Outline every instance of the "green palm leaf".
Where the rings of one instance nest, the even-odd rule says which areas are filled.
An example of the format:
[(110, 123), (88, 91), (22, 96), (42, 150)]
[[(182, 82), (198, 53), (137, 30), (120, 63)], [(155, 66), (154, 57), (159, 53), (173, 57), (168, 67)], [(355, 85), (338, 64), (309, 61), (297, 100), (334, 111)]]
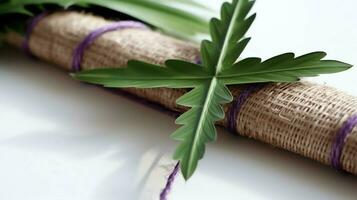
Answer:
[(181, 142), (175, 151), (174, 158), (179, 160), (182, 173), (186, 180), (191, 177), (197, 167), (199, 161), (205, 153), (205, 144), (216, 139), (215, 122), (224, 118), (224, 113), (222, 105), (232, 101), (232, 96), (226, 85), (261, 82), (279, 82), (294, 81), (303, 76), (313, 76), (323, 73), (332, 73), (349, 69), (350, 65), (338, 61), (328, 60), (322, 60), (326, 54), (322, 52), (316, 52), (295, 58), (294, 54), (290, 53), (277, 56), (263, 62), (258, 58), (248, 58), (238, 62), (237, 61), (250, 39), (244, 37), (255, 18), (255, 14), (247, 17), (255, 1), (245, 0), (233, 0), (233, 3), (223, 3), (221, 11), (221, 20), (215, 18), (211, 20), (210, 27), (212, 41), (204, 40), (201, 45), (202, 66), (184, 61), (172, 60), (166, 62), (166, 68), (141, 62), (129, 62), (126, 69), (103, 69), (80, 72), (74, 75), (76, 79), (92, 83), (101, 84), (108, 87), (137, 87), (144, 88), (159, 87), (182, 88), (194, 88), (178, 99), (177, 104), (192, 108), (177, 119), (176, 123), (182, 125), (171, 137)]
[[(128, 68), (124, 69), (103, 69), (92, 71), (79, 73), (74, 77), (80, 80), (112, 87), (171, 87), (175, 88), (180, 87), (195, 87), (192, 91), (186, 94), (177, 101), (178, 104), (193, 108), (177, 119), (177, 123), (184, 125), (174, 133), (172, 137), (181, 141), (181, 143), (175, 153), (175, 159), (180, 160), (180, 164), (183, 175), (187, 179), (191, 176), (196, 168), (199, 159), (201, 159), (205, 151), (205, 143), (215, 140), (216, 136), (216, 131), (214, 127), (215, 122), (224, 118), (224, 114), (222, 104), (232, 101), (232, 97), (229, 91), (222, 81), (218, 80), (216, 76), (220, 74), (223, 69), (228, 68), (234, 63), (229, 60), (236, 60), (240, 54), (235, 53), (231, 53), (232, 49), (242, 52), (248, 40), (242, 40), (245, 33), (254, 19), (254, 16), (246, 19), (246, 16), (253, 5), (253, 1), (243, 0), (240, 1), (236, 0), (231, 3), (223, 3), (221, 20), (215, 19), (211, 19), (211, 29), (212, 41), (203, 41), (201, 47), (202, 51), (203, 67), (197, 67), (197, 65), (183, 61), (178, 61), (172, 60), (166, 63), (167, 68), (154, 67), (153, 65), (136, 62), (135, 63), (129, 62)], [(178, 77), (183, 77), (182, 71), (185, 76), (191, 75), (189, 79), (178, 79)], [(192, 69), (196, 69), (195, 73), (191, 71)], [(200, 76), (199, 80), (196, 76)], [(196, 78), (195, 82), (192, 78)], [(176, 71), (174, 74), (172, 70)]]
[[(174, 0), (163, 1), (143, 0), (64, 0), (11, 0), (0, 4), (0, 16), (3, 15), (16, 13), (30, 15), (32, 14), (26, 8), (26, 6), (31, 5), (56, 4), (64, 7), (68, 7), (72, 5), (79, 5), (83, 6), (88, 5), (93, 5), (100, 6), (129, 15), (161, 29), (168, 33), (187, 38), (192, 39), (198, 34), (208, 34), (208, 21), (200, 15), (191, 13), (182, 9), (177, 6), (168, 3)], [(180, 0), (181, 4), (189, 5), (197, 8), (197, 4), (190, 0)], [(209, 9), (202, 7), (198, 8), (208, 11)], [(7, 24), (0, 25), (3, 26)]]

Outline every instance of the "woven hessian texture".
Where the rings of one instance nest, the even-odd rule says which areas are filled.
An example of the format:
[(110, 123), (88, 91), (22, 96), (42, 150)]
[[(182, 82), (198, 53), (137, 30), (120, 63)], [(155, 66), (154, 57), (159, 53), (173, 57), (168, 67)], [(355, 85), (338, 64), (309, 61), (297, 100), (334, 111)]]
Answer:
[[(347, 119), (357, 113), (357, 98), (329, 87), (306, 82), (293, 83), (269, 84), (252, 94), (242, 106), (236, 118), (236, 131), (241, 135), (256, 139), (277, 147), (285, 149), (313, 159), (328, 165), (332, 164), (330, 155), (335, 137)], [(99, 38), (84, 53), (82, 69), (92, 69), (96, 67), (104, 67), (125, 66), (128, 60), (135, 59), (157, 64), (163, 64), (166, 59), (181, 59), (194, 62), (199, 57), (199, 50), (197, 45), (175, 39), (154, 31), (137, 29), (127, 29), (114, 32), (107, 33)], [(81, 13), (69, 12), (59, 12), (51, 15), (42, 20), (33, 31), (29, 41), (30, 50), (37, 57), (70, 70), (73, 51), (85, 36), (95, 29), (113, 22), (98, 17)], [(131, 93), (157, 103), (172, 110), (183, 112), (185, 110), (175, 104), (176, 99), (183, 94), (186, 90), (161, 88), (163, 89), (125, 89)], [(347, 136), (342, 152), (341, 161), (342, 169), (357, 175), (357, 127)], [(8, 41), (13, 44), (19, 46), (23, 39), (16, 34), (9, 34)], [(230, 87), (234, 97), (238, 96), (244, 87)], [(226, 118), (220, 125), (227, 126)], [(226, 113), (231, 105), (225, 107)]]

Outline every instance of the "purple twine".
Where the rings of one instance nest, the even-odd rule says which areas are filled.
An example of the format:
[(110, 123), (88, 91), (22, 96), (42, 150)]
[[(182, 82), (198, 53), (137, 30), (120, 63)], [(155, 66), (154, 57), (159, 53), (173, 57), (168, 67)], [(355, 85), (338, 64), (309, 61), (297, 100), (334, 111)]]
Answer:
[(332, 146), (331, 157), (331, 165), (335, 168), (339, 170), (343, 169), (342, 168), (341, 163), (341, 158), (342, 152), (347, 136), (351, 133), (353, 129), (357, 124), (357, 115), (353, 115), (353, 116), (347, 119), (347, 120), (339, 130), (334, 140), (334, 142)]
[(43, 12), (30, 20), (28, 25), (27, 28), (23, 42), (21, 47), (24, 52), (28, 55), (30, 56), (32, 55), (30, 50), (29, 43), (30, 38), (33, 31), (37, 24), (45, 17), (50, 13), (46, 12)]
[(228, 112), (227, 120), (228, 130), (233, 133), (237, 132), (236, 131), (236, 123), (238, 115), (243, 105), (251, 94), (257, 90), (258, 90), (264, 86), (264, 84), (253, 84), (251, 85), (250, 85), (241, 92), (234, 100), (231, 107)]
[(149, 27), (144, 24), (140, 22), (134, 21), (120, 21), (105, 26), (97, 29), (88, 34), (79, 44), (74, 51), (73, 56), (72, 65), (72, 69), (75, 73), (81, 70), (81, 64), (83, 57), (84, 52), (86, 48), (92, 44), (96, 39), (105, 33), (118, 30), (131, 28), (144, 29), (149, 29)]
[(160, 200), (167, 200), (167, 197), (171, 189), (172, 185), (179, 170), (179, 161), (175, 166), (168, 178), (166, 183), (165, 187), (160, 194)]

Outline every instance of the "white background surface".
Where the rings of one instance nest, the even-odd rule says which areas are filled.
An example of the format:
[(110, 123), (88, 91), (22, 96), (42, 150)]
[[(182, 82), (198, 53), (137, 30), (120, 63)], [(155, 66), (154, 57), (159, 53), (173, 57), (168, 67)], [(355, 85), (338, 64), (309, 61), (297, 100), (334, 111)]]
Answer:
[[(173, 119), (161, 113), (95, 87), (82, 84), (73, 80), (63, 71), (51, 65), (27, 58), (16, 50), (2, 47), (0, 54), (0, 200), (7, 200), (82, 200), (156, 199), (165, 181), (165, 176), (171, 168), (173, 163), (170, 158), (176, 144), (167, 137), (176, 127)], [(222, 199), (226, 200), (241, 199), (261, 200), (310, 199), (357, 199), (357, 177), (340, 173), (313, 161), (279, 149), (274, 149), (267, 145), (248, 139), (229, 135), (226, 131), (220, 130), (218, 142), (208, 145), (206, 154), (193, 178), (186, 183), (179, 177), (170, 196), (172, 200), (207, 199)], [(350, 0), (296, 0), (292, 1), (280, 0), (259, 0), (253, 10), (258, 13), (258, 18), (249, 33), (253, 38), (244, 56), (259, 56), (265, 58), (289, 51), (299, 54), (317, 50), (323, 50), (329, 53), (328, 58), (337, 59), (357, 65), (357, 26), (356, 1)], [(353, 69), (347, 72), (320, 77), (313, 80), (332, 85), (357, 96), (357, 88), (356, 84), (357, 70)]]

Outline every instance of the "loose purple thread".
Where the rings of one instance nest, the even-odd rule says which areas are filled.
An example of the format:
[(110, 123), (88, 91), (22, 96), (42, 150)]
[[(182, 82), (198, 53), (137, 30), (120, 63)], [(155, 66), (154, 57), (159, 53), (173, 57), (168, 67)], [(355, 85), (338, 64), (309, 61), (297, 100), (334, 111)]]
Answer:
[(344, 146), (347, 136), (351, 133), (353, 129), (357, 124), (357, 115), (354, 115), (347, 119), (347, 120), (339, 130), (334, 140), (334, 142), (332, 146), (331, 157), (331, 165), (335, 168), (339, 170), (342, 170), (341, 161), (342, 149), (343, 151)]
[(26, 54), (30, 56), (32, 56), (29, 45), (30, 37), (33, 31), (36, 26), (42, 19), (48, 15), (48, 12), (44, 12), (31, 19), (29, 22), (25, 35), (23, 42), (21, 47)]
[(228, 112), (227, 121), (227, 127), (230, 132), (235, 133), (236, 131), (236, 123), (238, 115), (240, 112), (243, 105), (252, 93), (258, 90), (264, 86), (264, 84), (253, 84), (246, 87), (234, 100), (230, 109)]
[(160, 200), (167, 200), (167, 197), (171, 189), (172, 185), (179, 170), (179, 161), (175, 166), (174, 168), (170, 174), (167, 180), (165, 187), (160, 194)]
[(144, 24), (140, 22), (135, 21), (131, 21), (127, 20), (129, 21), (121, 21), (113, 23), (97, 29), (88, 34), (76, 48), (74, 51), (73, 56), (72, 65), (72, 69), (75, 73), (81, 70), (81, 65), (83, 57), (84, 51), (99, 37), (105, 33), (113, 31), (131, 28), (140, 29), (149, 29), (149, 27)]

